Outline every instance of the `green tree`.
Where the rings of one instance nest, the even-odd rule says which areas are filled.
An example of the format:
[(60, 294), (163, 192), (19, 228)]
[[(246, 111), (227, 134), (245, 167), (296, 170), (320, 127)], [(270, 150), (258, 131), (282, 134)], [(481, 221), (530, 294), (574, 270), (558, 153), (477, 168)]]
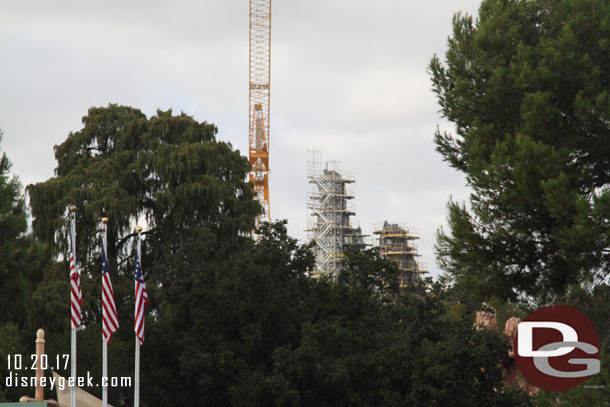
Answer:
[(436, 132), (437, 149), (451, 166), (463, 172), (471, 188), (470, 207), (454, 202), (449, 203), (449, 231), (439, 231), (437, 251), (442, 266), (456, 282), (474, 292), (482, 299), (493, 296), (512, 300), (523, 294), (541, 303), (549, 303), (563, 296), (572, 285), (596, 283), (608, 277), (610, 266), (610, 110), (610, 2), (595, 0), (486, 0), (481, 3), (478, 19), (457, 13), (444, 64), (437, 56), (432, 59), (429, 69), (442, 114), (456, 126), (455, 134)]
[[(57, 166), (54, 177), (28, 187), (33, 220), (32, 225), (35, 236), (48, 243), (55, 256), (67, 252), (67, 207), (73, 204), (77, 206), (77, 257), (82, 273), (84, 329), (79, 331), (79, 373), (101, 371), (100, 349), (101, 335), (101, 268), (100, 253), (102, 216), (108, 217), (108, 257), (120, 325), (109, 347), (109, 362), (113, 376), (130, 376), (133, 371), (133, 275), (135, 267), (135, 226), (138, 222), (144, 227), (143, 266), (151, 304), (148, 313), (155, 315), (162, 296), (161, 286), (177, 276), (190, 273), (183, 260), (205, 259), (224, 246), (228, 252), (240, 240), (240, 236), (253, 229), (260, 206), (252, 197), (251, 185), (245, 180), (251, 164), (228, 144), (215, 139), (216, 127), (205, 122), (200, 123), (186, 114), (172, 115), (171, 111), (157, 111), (156, 115), (149, 118), (133, 107), (111, 105), (91, 108), (83, 119), (83, 129), (70, 134), (63, 143), (55, 147)], [(58, 263), (47, 269), (43, 283), (34, 294), (30, 305), (32, 322), (43, 323), (51, 328), (49, 341), (57, 347), (49, 352), (69, 353), (69, 309), (68, 264), (63, 255)], [(130, 389), (109, 388), (110, 401), (118, 406), (120, 397), (131, 393)], [(102, 388), (87, 389), (98, 396)], [(153, 351), (164, 352), (163, 346)]]
[[(0, 153), (0, 307), (3, 311), (0, 317), (0, 324), (11, 321), (24, 327), (27, 317), (25, 310), (33, 285), (38, 278), (35, 274), (38, 248), (26, 234), (27, 224), (26, 210), (21, 185), (16, 177), (9, 175), (11, 164), (5, 153)], [(3, 136), (0, 131), (0, 142)]]
[(260, 210), (252, 199), (251, 189), (245, 180), (249, 167), (247, 160), (231, 149), (231, 144), (215, 141), (216, 126), (205, 122), (199, 123), (185, 114), (173, 116), (171, 111), (157, 111), (157, 115), (149, 119), (138, 109), (111, 104), (107, 107), (91, 108), (83, 120), (83, 129), (69, 135), (65, 142), (55, 147), (55, 156), (57, 161), (56, 176), (44, 182), (28, 186), (33, 218), (33, 229), (36, 236), (53, 244), (57, 253), (66, 251), (66, 209), (73, 203), (79, 208), (77, 214), (78, 227), (77, 244), (79, 259), (84, 264), (99, 257), (99, 235), (101, 217), (109, 217), (108, 250), (110, 259), (130, 253), (132, 248), (127, 242), (135, 223), (144, 221), (148, 228), (147, 233), (162, 236), (164, 241), (174, 234), (190, 228), (204, 225), (223, 236), (233, 238), (238, 234), (252, 230), (254, 223), (253, 218)]
[[(10, 322), (0, 325), (0, 357), (3, 362), (0, 366), (0, 375), (3, 379), (8, 378), (12, 371), (8, 369), (8, 365), (5, 361), (9, 361), (9, 358), (13, 358), (13, 355), (20, 354), (21, 347), (19, 345), (19, 328), (15, 323)], [(7, 389), (5, 379), (0, 384), (0, 401), (10, 401), (12, 397), (7, 395), (11, 389)]]
[(376, 293), (385, 301), (391, 301), (393, 296), (398, 292), (399, 288), (400, 271), (396, 263), (390, 260), (382, 258), (376, 249), (369, 249), (361, 250), (352, 248), (348, 248), (345, 253), (344, 268), (338, 276), (338, 281), (343, 284), (351, 285), (354, 289), (359, 289), (372, 291)]
[[(285, 224), (279, 223), (265, 229), (262, 239), (256, 244), (250, 239), (240, 239), (237, 247), (223, 246), (213, 253), (205, 253), (205, 237), (194, 244), (188, 251), (172, 258), (175, 263), (174, 269), (184, 269), (190, 272), (173, 274), (164, 284), (158, 318), (149, 326), (146, 346), (165, 351), (143, 353), (144, 372), (143, 383), (149, 389), (142, 399), (147, 404), (185, 405), (194, 400), (205, 406), (244, 405), (246, 399), (253, 403), (269, 390), (258, 379), (265, 381), (272, 366), (271, 355), (276, 347), (289, 343), (298, 344), (300, 323), (307, 318), (306, 300), (310, 292), (309, 279), (304, 272), (311, 266), (313, 257), (306, 247), (297, 245), (296, 240), (287, 237)], [(158, 388), (153, 384), (163, 382), (163, 388)], [(271, 405), (259, 401), (258, 405)]]
[(546, 391), (541, 391), (535, 399), (537, 407), (561, 406), (566, 405), (577, 407), (586, 407), (602, 405), (601, 401), (610, 400), (610, 363), (610, 306), (610, 287), (606, 284), (600, 284), (593, 290), (578, 288), (571, 290), (562, 305), (566, 305), (578, 309), (592, 322), (596, 329), (600, 340), (600, 373), (590, 377), (581, 385), (567, 391), (560, 392)]
[[(33, 341), (36, 332), (29, 326), (28, 309), (32, 294), (43, 277), (42, 270), (46, 263), (47, 257), (44, 248), (31, 235), (27, 234), (27, 213), (21, 185), (17, 177), (10, 175), (11, 162), (3, 151), (0, 155), (0, 310), (0, 357), (4, 362), (0, 368), (0, 377), (5, 378), (9, 373), (6, 362), (8, 357), (17, 354), (28, 355), (32, 353)], [(15, 400), (23, 394), (18, 394), (28, 389), (6, 388), (4, 380), (0, 383), (0, 400)], [(0, 142), (3, 136), (0, 130)]]
[(182, 406), (194, 402), (204, 406), (434, 406), (529, 406), (527, 397), (515, 390), (502, 390), (502, 372), (498, 362), (507, 356), (508, 343), (497, 334), (473, 329), (471, 314), (465, 310), (448, 315), (445, 295), (441, 289), (429, 296), (386, 292), (379, 295), (380, 277), (392, 267), (370, 251), (346, 253), (349, 276), (340, 280), (308, 278), (308, 272), (314, 263), (309, 247), (299, 245), (287, 235), (284, 223), (275, 223), (263, 231), (260, 241), (243, 240), (236, 251), (218, 251), (215, 257), (180, 256), (189, 272), (177, 275), (164, 286), (163, 297), (156, 320), (149, 324), (143, 371), (144, 403)]

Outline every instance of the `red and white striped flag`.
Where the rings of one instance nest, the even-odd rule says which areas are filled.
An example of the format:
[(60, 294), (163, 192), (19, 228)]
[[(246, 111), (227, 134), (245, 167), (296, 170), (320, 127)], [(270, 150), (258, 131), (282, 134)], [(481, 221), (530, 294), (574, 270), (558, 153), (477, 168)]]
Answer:
[(113, 336), (112, 335), (119, 327), (118, 319), (110, 276), (104, 244), (102, 241), (102, 304), (103, 308), (102, 312), (103, 330), (103, 338), (108, 344)]
[(81, 306), (83, 301), (79, 274), (76, 266), (76, 262), (74, 250), (74, 231), (72, 230), (70, 234), (69, 243), (70, 272), (71, 290), (71, 322), (72, 330), (74, 330), (82, 323)]
[(139, 340), (140, 345), (144, 343), (145, 314), (145, 308), (149, 305), (148, 296), (142, 274), (142, 270), (140, 264), (140, 250), (138, 250), (136, 262), (135, 285), (135, 314), (134, 329)]

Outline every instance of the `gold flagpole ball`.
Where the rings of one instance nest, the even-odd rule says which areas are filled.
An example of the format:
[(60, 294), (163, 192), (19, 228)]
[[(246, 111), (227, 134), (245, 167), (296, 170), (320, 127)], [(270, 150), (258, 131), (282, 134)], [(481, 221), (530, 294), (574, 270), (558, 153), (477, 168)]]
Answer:
[(108, 218), (107, 217), (103, 217), (102, 219), (102, 223), (105, 224), (109, 223), (108, 222)]
[(138, 225), (136, 229), (139, 234), (142, 230), (142, 227), (139, 226)]
[(76, 212), (77, 208), (75, 205), (71, 205), (70, 207), (70, 211), (72, 212)]

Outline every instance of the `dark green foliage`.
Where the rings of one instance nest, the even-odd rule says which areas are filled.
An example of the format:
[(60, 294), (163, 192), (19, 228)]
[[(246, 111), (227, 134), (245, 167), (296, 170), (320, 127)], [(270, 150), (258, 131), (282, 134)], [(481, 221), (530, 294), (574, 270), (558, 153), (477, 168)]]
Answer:
[[(437, 246), (440, 263), (455, 284), (454, 292), (471, 305), (484, 300), (498, 309), (501, 322), (510, 316), (525, 316), (537, 306), (554, 303), (568, 305), (583, 311), (598, 329), (602, 346), (601, 354), (602, 372), (588, 380), (584, 385), (606, 387), (594, 389), (581, 386), (566, 392), (542, 392), (536, 400), (537, 405), (593, 406), (607, 399), (608, 349), (610, 336), (607, 280), (610, 269), (610, 98), (608, 89), (610, 74), (610, 2), (594, 0), (484, 0), (477, 20), (458, 14), (453, 20), (453, 33), (444, 64), (435, 56), (429, 67), (442, 114), (456, 125), (456, 135), (436, 132), (437, 149), (451, 166), (465, 173), (471, 188), (470, 207), (451, 201), (449, 205), (449, 231), (439, 231)], [(522, 300), (520, 306), (512, 300)]]
[(449, 202), (449, 232), (440, 231), (437, 248), (442, 267), (460, 284), (465, 285), (482, 299), (492, 296), (511, 300), (524, 293), (542, 303), (548, 303), (563, 295), (570, 286), (606, 278), (610, 269), (610, 93), (610, 2), (595, 0), (486, 0), (481, 4), (479, 20), (457, 13), (444, 64), (435, 56), (428, 67), (443, 115), (456, 125), (456, 135), (436, 133), (437, 149), (451, 166), (465, 173), (473, 192), (470, 198), (471, 210), (455, 202)]
[(473, 330), (471, 311), (448, 312), (449, 296), (440, 288), (430, 296), (386, 292), (380, 297), (377, 275), (383, 267), (392, 268), (373, 252), (348, 252), (346, 258), (351, 275), (338, 281), (309, 279), (307, 272), (314, 262), (308, 249), (287, 236), (284, 224), (276, 223), (265, 230), (259, 242), (243, 241), (236, 253), (221, 253), (205, 262), (184, 258), (184, 267), (190, 273), (182, 273), (164, 285), (164, 294), (155, 323), (150, 323), (143, 355), (144, 386), (147, 390), (143, 397), (146, 404), (187, 405), (194, 401), (205, 406), (459, 406), (528, 406), (527, 398), (515, 390), (502, 390), (500, 361), (507, 356), (508, 343), (496, 333)]
[[(21, 348), (19, 342), (19, 337), (20, 335), (19, 328), (15, 323), (10, 322), (0, 325), (0, 357), (2, 362), (0, 365), (0, 377), (5, 378), (9, 376), (10, 372), (8, 368), (8, 364), (7, 359), (20, 352)], [(7, 389), (3, 380), (0, 384), (0, 402), (12, 400), (9, 394), (11, 389)]]
[[(300, 245), (287, 235), (285, 222), (263, 225), (258, 242), (243, 235), (252, 227), (259, 208), (245, 179), (249, 163), (228, 145), (214, 141), (214, 126), (195, 122), (191, 117), (161, 112), (149, 120), (133, 108), (114, 106), (91, 109), (82, 129), (56, 148), (58, 166), (55, 178), (29, 187), (36, 236), (53, 246), (53, 253), (65, 252), (66, 205), (78, 204), (78, 256), (85, 302), (83, 306), (85, 326), (78, 331), (78, 375), (101, 375), (100, 265), (99, 254), (101, 216), (110, 217), (109, 258), (120, 325), (109, 347), (109, 371), (111, 376), (133, 376), (133, 224), (145, 217), (147, 224), (143, 244), (143, 264), (151, 304), (146, 323), (146, 340), (142, 348), (142, 405), (267, 406), (529, 406), (528, 398), (515, 390), (502, 388), (500, 363), (507, 355), (508, 343), (496, 333), (474, 330), (472, 323), (473, 306), (464, 305), (459, 294), (437, 285), (429, 296), (420, 285), (407, 292), (397, 290), (398, 269), (372, 251), (348, 251), (345, 258), (345, 271), (338, 280), (309, 278), (314, 259), (309, 245)], [(47, 329), (47, 351), (51, 360), (69, 350), (69, 294), (67, 261), (45, 264), (43, 280), (33, 284), (22, 319), (30, 325), (26, 341), (15, 339), (20, 328), (10, 321), (0, 327), (0, 353), (17, 352), (31, 354), (35, 327)], [(131, 404), (133, 388), (109, 388), (109, 401), (115, 405)], [(85, 389), (99, 397), (102, 389), (95, 387)], [(7, 394), (12, 401), (19, 395)]]
[(278, 224), (269, 229), (266, 235), (255, 247), (250, 239), (242, 240), (237, 251), (222, 248), (213, 257), (195, 256), (182, 257), (181, 265), (188, 273), (175, 274), (165, 284), (158, 322), (150, 327), (150, 336), (146, 346), (163, 346), (164, 342), (174, 345), (161, 354), (147, 354), (142, 361), (150, 367), (160, 365), (167, 366), (172, 370), (145, 369), (150, 374), (143, 379), (153, 383), (163, 380), (166, 385), (147, 394), (144, 401), (163, 401), (172, 405), (181, 405), (196, 397), (201, 404), (214, 406), (227, 405), (235, 392), (243, 391), (252, 394), (256, 388), (237, 389), (238, 384), (246, 386), (245, 380), (255, 380), (249, 376), (261, 368), (264, 375), (274, 348), (286, 341), (298, 342), (299, 333), (295, 328), (306, 315), (305, 305), (297, 301), (308, 295), (308, 279), (303, 272), (312, 262), (311, 253), (305, 248), (297, 246), (294, 240), (287, 238), (284, 226)]
[(586, 290), (576, 287), (569, 292), (565, 300), (560, 304), (573, 307), (579, 310), (592, 322), (596, 329), (600, 340), (600, 360), (601, 366), (600, 373), (592, 376), (582, 384), (570, 390), (561, 392), (543, 391), (535, 398), (536, 406), (540, 407), (563, 406), (580, 407), (603, 406), (610, 398), (610, 358), (610, 286), (606, 284), (600, 284), (593, 290)]
[(536, 407), (551, 407), (560, 406), (581, 407), (604, 406), (610, 398), (610, 389), (608, 385), (610, 378), (610, 356), (609, 358), (610, 345), (607, 340), (601, 344), (600, 358), (601, 368), (600, 373), (590, 377), (582, 384), (570, 390), (561, 392), (546, 391), (542, 391), (534, 398)]
[[(199, 123), (185, 114), (173, 116), (171, 111), (159, 112), (149, 119), (138, 110), (130, 107), (112, 105), (102, 108), (91, 108), (83, 120), (83, 128), (54, 148), (57, 165), (55, 178), (28, 187), (32, 209), (34, 234), (52, 247), (54, 253), (64, 259), (67, 248), (67, 206), (77, 205), (77, 258), (80, 265), (84, 300), (82, 307), (84, 328), (79, 333), (79, 374), (86, 375), (86, 371), (101, 373), (101, 254), (101, 217), (108, 217), (108, 257), (120, 326), (109, 347), (110, 375), (115, 376), (133, 376), (133, 337), (135, 226), (138, 222), (144, 227), (143, 266), (150, 299), (149, 314), (157, 314), (163, 297), (163, 285), (190, 272), (184, 259), (194, 264), (206, 261), (217, 252), (232, 253), (241, 235), (252, 230), (260, 205), (252, 199), (251, 187), (245, 179), (251, 165), (229, 143), (215, 141), (216, 127), (205, 122)], [(68, 262), (63, 260), (46, 270), (44, 280), (33, 294), (29, 308), (31, 324), (48, 330), (49, 355), (69, 353), (69, 301)], [(120, 398), (131, 399), (132, 388), (109, 388), (110, 401), (118, 406)], [(87, 389), (99, 397), (102, 388)]]
[[(21, 185), (16, 177), (11, 177), (9, 173), (11, 165), (5, 154), (0, 152), (0, 311), (0, 377), (4, 378), (8, 374), (7, 367), (7, 357), (16, 353), (23, 353), (24, 343), (33, 341), (36, 332), (29, 329), (28, 318), (28, 307), (33, 292), (42, 278), (42, 269), (45, 265), (45, 251), (43, 247), (27, 234), (27, 221), (26, 210)], [(3, 381), (0, 385), (0, 400), (12, 400), (19, 392), (28, 391), (25, 389), (5, 388)], [(0, 130), (0, 141), (2, 135)]]
[(396, 263), (390, 260), (382, 258), (375, 249), (358, 250), (353, 248), (346, 249), (346, 256), (344, 264), (344, 269), (339, 275), (338, 279), (340, 283), (349, 285), (355, 289), (373, 291), (379, 294), (381, 298), (387, 301), (391, 299), (392, 295), (398, 293), (399, 287), (400, 271)]
[[(0, 325), (9, 321), (17, 322), (23, 325), (25, 321), (25, 315), (24, 310), (32, 288), (32, 281), (36, 278), (32, 273), (32, 250), (36, 250), (31, 241), (24, 236), (27, 227), (25, 207), (20, 184), (16, 177), (10, 177), (9, 172), (11, 165), (9, 160), (3, 152), (0, 156), (0, 308), (2, 312), (0, 316)], [(2, 135), (0, 131), (0, 141)]]
[(56, 176), (42, 183), (28, 186), (33, 216), (33, 228), (37, 237), (53, 243), (57, 253), (66, 251), (66, 210), (71, 203), (78, 207), (77, 215), (78, 231), (77, 248), (80, 261), (85, 264), (99, 256), (99, 234), (101, 217), (109, 217), (109, 259), (131, 255), (130, 235), (136, 223), (145, 219), (148, 226), (147, 233), (163, 236), (165, 240), (188, 228), (204, 225), (225, 238), (233, 239), (239, 232), (249, 232), (254, 224), (253, 219), (259, 209), (251, 198), (251, 190), (245, 180), (250, 164), (227, 144), (215, 140), (216, 127), (205, 122), (199, 123), (187, 115), (172, 116), (172, 111), (160, 112), (149, 119), (138, 110), (130, 107), (111, 105), (104, 108), (91, 108), (88, 115), (83, 118), (83, 129), (69, 135), (65, 142), (55, 147), (55, 156), (57, 160)]

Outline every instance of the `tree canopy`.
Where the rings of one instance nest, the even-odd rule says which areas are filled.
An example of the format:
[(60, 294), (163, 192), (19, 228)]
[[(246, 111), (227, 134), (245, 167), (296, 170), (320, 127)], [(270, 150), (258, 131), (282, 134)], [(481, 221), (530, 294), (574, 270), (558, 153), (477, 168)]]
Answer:
[[(134, 108), (114, 105), (90, 109), (79, 132), (70, 133), (66, 141), (54, 149), (58, 164), (54, 178), (29, 186), (34, 236), (52, 249), (27, 302), (27, 325), (46, 328), (49, 358), (69, 352), (69, 302), (68, 263), (58, 255), (66, 250), (66, 207), (77, 204), (77, 255), (82, 272), (84, 326), (78, 332), (78, 375), (100, 371), (101, 307), (100, 221), (103, 215), (109, 218), (108, 255), (120, 326), (112, 340), (108, 355), (111, 377), (131, 376), (133, 369), (133, 226), (144, 222), (143, 263), (151, 305), (146, 322), (146, 340), (142, 348), (142, 405), (180, 406), (195, 403), (212, 406), (376, 406), (380, 405), (449, 406), (529, 406), (528, 397), (518, 390), (502, 387), (501, 361), (507, 357), (508, 343), (499, 333), (474, 329), (472, 315), (476, 307), (463, 304), (438, 284), (428, 295), (420, 285), (407, 292), (397, 290), (398, 267), (371, 250), (345, 252), (345, 271), (337, 280), (309, 278), (314, 259), (309, 245), (301, 245), (287, 235), (285, 222), (264, 225), (259, 241), (245, 235), (253, 228), (260, 206), (252, 197), (251, 185), (245, 181), (250, 163), (229, 145), (215, 140), (216, 127), (188, 116), (159, 111), (150, 119)], [(29, 352), (30, 347), (11, 338), (21, 327), (11, 321), (0, 327), (0, 335), (11, 339), (1, 343), (0, 352)], [(132, 388), (109, 388), (110, 403), (130, 405)], [(19, 217), (24, 205), (18, 193), (11, 199)], [(86, 389), (99, 396), (101, 387)]]
[[(10, 177), (10, 172), (11, 163), (5, 154), (1, 152), (0, 157), (0, 290), (0, 308), (6, 311), (0, 317), (0, 322), (5, 322), (15, 314), (24, 315), (21, 310), (24, 306), (23, 299), (27, 298), (26, 294), (30, 288), (27, 274), (23, 272), (28, 268), (22, 266), (27, 257), (22, 237), (26, 230), (26, 216), (24, 200), (21, 194), (21, 186), (16, 177)], [(21, 300), (17, 303), (11, 299), (13, 292), (21, 293)], [(0, 134), (1, 141), (2, 133)]]
[(437, 246), (440, 264), (457, 283), (477, 292), (481, 299), (493, 296), (511, 300), (523, 294), (543, 304), (562, 297), (574, 285), (596, 283), (608, 277), (610, 266), (610, 89), (610, 2), (595, 0), (484, 0), (477, 20), (468, 15), (456, 14), (444, 62), (434, 56), (428, 68), (443, 116), (455, 124), (455, 134), (436, 132), (437, 149), (451, 166), (463, 172), (472, 191), (469, 208), (457, 202), (449, 202), (449, 231), (440, 231)]
[[(120, 326), (113, 338), (109, 354), (114, 376), (130, 376), (133, 370), (131, 359), (133, 335), (133, 278), (135, 266), (135, 225), (144, 226), (143, 267), (151, 304), (149, 313), (158, 314), (163, 295), (161, 287), (182, 274), (190, 273), (185, 261), (193, 262), (214, 256), (216, 252), (230, 253), (254, 226), (260, 206), (252, 197), (251, 185), (245, 180), (251, 164), (228, 144), (215, 139), (216, 127), (205, 122), (200, 123), (185, 114), (173, 115), (171, 111), (157, 111), (156, 115), (148, 118), (136, 108), (110, 105), (106, 107), (92, 107), (83, 119), (83, 129), (70, 134), (63, 143), (54, 148), (57, 165), (54, 178), (26, 187), (30, 197), (33, 235), (49, 245), (58, 262), (46, 268), (43, 280), (33, 293), (29, 306), (30, 321), (51, 331), (47, 341), (57, 354), (69, 352), (69, 290), (65, 257), (67, 250), (67, 206), (77, 205), (77, 258), (80, 265), (84, 300), (82, 307), (84, 328), (79, 334), (79, 372), (100, 371), (101, 361), (97, 358), (101, 333), (101, 263), (100, 254), (102, 217), (108, 217), (108, 257)], [(115, 404), (130, 390), (111, 388), (109, 393)], [(101, 389), (93, 389), (97, 395)]]
[(216, 126), (205, 122), (199, 123), (185, 114), (174, 116), (171, 111), (159, 111), (149, 119), (137, 108), (115, 105), (91, 108), (83, 120), (83, 129), (69, 135), (65, 142), (55, 147), (57, 166), (54, 177), (44, 182), (28, 186), (33, 218), (33, 229), (36, 236), (45, 241), (52, 242), (57, 252), (66, 250), (66, 209), (71, 204), (77, 205), (78, 239), (77, 250), (83, 264), (98, 255), (100, 222), (103, 215), (109, 218), (108, 248), (109, 257), (130, 254), (131, 247), (123, 237), (131, 235), (137, 222), (146, 223), (146, 232), (156, 241), (168, 241), (171, 236), (195, 228), (204, 226), (218, 235), (229, 239), (253, 229), (255, 215), (260, 211), (245, 178), (249, 170), (249, 162), (227, 143), (215, 141)]
[[(389, 264), (371, 251), (346, 253), (350, 274), (339, 281), (308, 278), (308, 271), (313, 264), (313, 255), (307, 246), (298, 245), (295, 239), (288, 237), (284, 223), (276, 223), (264, 229), (259, 242), (245, 241), (233, 254), (219, 253), (217, 258), (184, 263), (189, 270), (164, 286), (164, 298), (157, 321), (151, 325), (146, 346), (165, 351), (143, 353), (143, 386), (148, 389), (142, 400), (148, 404), (183, 405), (195, 402), (204, 406), (383, 406), (403, 405), (424, 406), (528, 406), (527, 397), (513, 389), (502, 389), (502, 371), (499, 362), (507, 357), (508, 342), (495, 332), (475, 330), (470, 309), (465, 306), (453, 313), (450, 299), (439, 285), (431, 295), (425, 295), (421, 286), (415, 295), (389, 291), (380, 294), (377, 278)], [(161, 389), (154, 383), (164, 383)]]
[[(42, 268), (46, 263), (45, 249), (27, 233), (27, 224), (26, 207), (21, 185), (17, 177), (10, 174), (11, 163), (5, 153), (0, 151), (0, 310), (0, 359), (6, 361), (9, 356), (19, 353), (30, 324), (28, 309), (32, 294), (42, 279)], [(4, 377), (8, 376), (7, 366), (4, 362), (0, 367), (0, 376)], [(13, 394), (4, 389), (0, 388), (0, 400), (4, 400), (7, 395)], [(3, 136), (0, 130), (0, 142)]]

